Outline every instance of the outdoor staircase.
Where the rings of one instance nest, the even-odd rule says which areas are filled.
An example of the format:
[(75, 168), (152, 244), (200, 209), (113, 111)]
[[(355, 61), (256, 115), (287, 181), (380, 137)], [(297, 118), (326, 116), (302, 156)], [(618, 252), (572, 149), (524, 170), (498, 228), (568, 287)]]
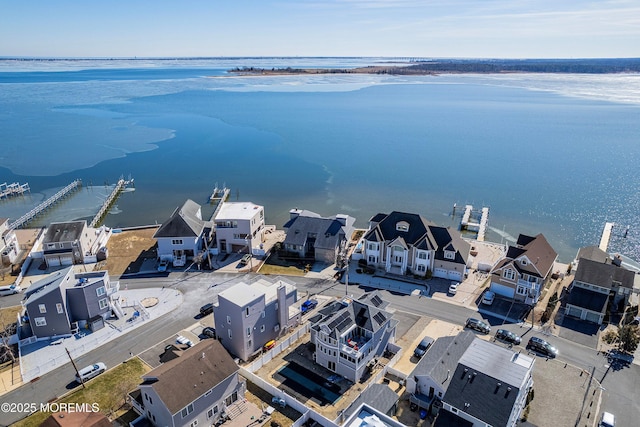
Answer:
[(225, 409), (226, 414), (229, 419), (232, 420), (236, 417), (243, 413), (246, 409), (247, 404), (245, 399), (241, 399)]

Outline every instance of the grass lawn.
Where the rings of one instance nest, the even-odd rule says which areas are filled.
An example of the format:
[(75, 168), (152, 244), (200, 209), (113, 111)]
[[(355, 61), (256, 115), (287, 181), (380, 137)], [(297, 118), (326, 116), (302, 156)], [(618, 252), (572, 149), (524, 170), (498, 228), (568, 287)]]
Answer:
[[(74, 391), (58, 400), (57, 402), (74, 403), (90, 405), (97, 403), (101, 412), (110, 417), (124, 405), (126, 394), (141, 383), (141, 375), (149, 371), (149, 367), (137, 358), (133, 358), (86, 383), (86, 388), (79, 387)], [(13, 425), (17, 427), (37, 427), (51, 414), (45, 412), (37, 412)]]
[(304, 276), (305, 272), (301, 269), (295, 266), (285, 266), (268, 264), (264, 264), (259, 271), (260, 274), (271, 275), (279, 275), (300, 276)]
[(17, 322), (17, 314), (21, 312), (23, 309), (21, 305), (16, 305), (18, 306), (14, 306), (0, 309), (0, 325), (8, 325)]

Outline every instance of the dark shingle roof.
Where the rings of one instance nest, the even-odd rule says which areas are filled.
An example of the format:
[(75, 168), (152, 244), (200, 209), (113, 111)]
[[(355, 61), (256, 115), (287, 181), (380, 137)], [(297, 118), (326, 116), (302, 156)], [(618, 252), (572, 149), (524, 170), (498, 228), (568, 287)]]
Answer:
[(473, 423), (458, 416), (446, 410), (440, 410), (433, 426), (434, 427), (473, 427)]
[(143, 375), (144, 383), (152, 386), (171, 414), (175, 414), (209, 390), (213, 388), (224, 380), (237, 372), (239, 368), (228, 353), (217, 340), (204, 340), (185, 351), (181, 356), (162, 365)]
[(608, 295), (580, 287), (574, 286), (571, 290), (568, 298), (567, 303), (582, 308), (601, 313), (605, 307), (608, 299)]
[(608, 253), (602, 250), (596, 246), (587, 246), (589, 247), (580, 248), (576, 257), (577, 260), (583, 259), (587, 259), (598, 262), (603, 263), (611, 263), (611, 259)]
[(313, 212), (303, 211), (301, 214), (289, 220), (284, 226), (287, 232), (284, 244), (304, 245), (308, 238), (309, 234), (315, 234), (316, 238), (314, 246), (320, 249), (332, 249), (337, 247), (341, 238), (349, 239), (354, 229), (355, 218), (346, 215), (344, 227), (336, 217), (323, 218)]
[(204, 228), (205, 222), (198, 217), (198, 212), (201, 206), (189, 199), (180, 207), (176, 208), (169, 219), (163, 223), (153, 236), (155, 238), (200, 236)]
[(588, 259), (580, 259), (578, 265), (574, 280), (599, 286), (611, 289), (614, 281), (620, 282), (621, 286), (629, 289), (633, 288), (635, 273), (622, 267), (611, 264), (606, 264)]
[(438, 338), (425, 355), (418, 363), (412, 372), (412, 376), (427, 376), (442, 384), (443, 388), (446, 388), (448, 383), (451, 379), (451, 374), (461, 358), (476, 337), (471, 331), (466, 330), (461, 332), (456, 336), (449, 336)]
[(43, 239), (43, 245), (48, 243), (69, 242), (75, 241), (81, 237), (83, 231), (86, 226), (86, 221), (81, 221), (65, 222), (51, 223), (49, 226)]
[(385, 384), (372, 384), (364, 390), (350, 406), (345, 410), (346, 418), (350, 417), (363, 403), (365, 403), (384, 414), (388, 414), (393, 407), (399, 400), (399, 396)]
[[(419, 215), (415, 214), (393, 211), (377, 223), (379, 224), (367, 233), (364, 238), (370, 241), (375, 239), (370, 239), (369, 236), (373, 231), (377, 229), (384, 240), (388, 241), (393, 240), (397, 237), (402, 237), (404, 241), (411, 245), (415, 245), (428, 231), (428, 225), (431, 224)], [(396, 225), (400, 222), (406, 222), (409, 226), (407, 231), (400, 231), (396, 229)], [(381, 218), (381, 214), (377, 214), (374, 218)]]
[[(507, 251), (506, 255), (496, 265), (492, 271), (494, 273), (499, 269), (510, 263), (512, 263), (513, 267), (521, 274), (526, 274), (537, 277), (545, 278), (550, 272), (557, 257), (557, 254), (542, 234), (533, 237), (520, 234), (517, 242), (526, 243), (522, 246), (510, 246)], [(511, 262), (525, 256), (530, 261), (523, 265), (522, 262)]]

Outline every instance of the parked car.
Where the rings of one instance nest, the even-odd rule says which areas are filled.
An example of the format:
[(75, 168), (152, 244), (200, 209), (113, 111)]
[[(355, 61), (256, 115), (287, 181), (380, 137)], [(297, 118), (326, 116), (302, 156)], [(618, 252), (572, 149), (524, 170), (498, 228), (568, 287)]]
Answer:
[(458, 287), (460, 283), (458, 282), (451, 282), (448, 291), (451, 295), (455, 295), (457, 292), (457, 287)]
[(414, 351), (414, 356), (418, 358), (421, 358), (427, 351), (433, 343), (434, 339), (428, 336), (425, 336), (420, 342)]
[(263, 347), (263, 351), (267, 351), (271, 349), (275, 346), (276, 342), (275, 340), (269, 340)]
[(189, 339), (183, 336), (179, 335), (176, 340), (177, 343), (191, 347), (194, 345), (193, 342)]
[(0, 286), (0, 296), (6, 296), (14, 294), (16, 294), (22, 291), (22, 289), (20, 286), (13, 284), (14, 285), (4, 286)]
[(495, 293), (492, 291), (487, 290), (484, 294), (482, 299), (481, 303), (487, 305), (491, 305), (494, 301), (495, 297)]
[(603, 412), (599, 425), (599, 427), (614, 427), (615, 425), (615, 419), (614, 415), (608, 412)]
[(239, 263), (240, 266), (243, 266), (249, 263), (251, 259), (251, 254), (245, 254), (241, 259)]
[(552, 345), (548, 342), (536, 336), (530, 338), (527, 345), (527, 349), (531, 349), (548, 357), (555, 357), (559, 354), (557, 348)]
[(317, 306), (318, 302), (317, 300), (311, 299), (310, 300), (306, 300), (301, 306), (301, 312), (304, 314), (311, 310), (312, 310)]
[(168, 267), (168, 261), (166, 260), (161, 260), (159, 264), (158, 265), (157, 270), (160, 272), (166, 272)]
[(200, 314), (203, 316), (205, 316), (213, 313), (213, 309), (214, 307), (213, 303), (209, 303), (204, 305), (200, 308)]
[(498, 329), (495, 335), (495, 339), (501, 341), (511, 344), (518, 345), (521, 343), (521, 337), (514, 333), (510, 331), (502, 329)]
[(479, 332), (486, 334), (490, 333), (491, 328), (489, 324), (485, 321), (473, 318), (468, 318), (465, 324), (465, 328), (473, 329)]
[(89, 380), (90, 379), (96, 377), (107, 370), (105, 363), (99, 362), (98, 363), (88, 366), (78, 371), (76, 375), (76, 382), (80, 384)]
[(211, 327), (205, 327), (202, 332), (203, 335), (209, 338), (211, 338), (216, 339), (217, 337), (215, 328)]

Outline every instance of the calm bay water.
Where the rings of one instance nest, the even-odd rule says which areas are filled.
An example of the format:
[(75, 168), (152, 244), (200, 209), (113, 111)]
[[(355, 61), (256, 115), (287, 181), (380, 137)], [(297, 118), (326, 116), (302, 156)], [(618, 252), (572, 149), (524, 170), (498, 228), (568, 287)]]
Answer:
[[(62, 186), (77, 177), (95, 185), (115, 182), (120, 175), (135, 177), (136, 191), (124, 194), (105, 223), (117, 227), (162, 222), (188, 197), (206, 206), (203, 213), (208, 216), (207, 198), (216, 183), (232, 187), (232, 198), (266, 205), (267, 221), (281, 227), (293, 207), (309, 209), (325, 215), (347, 213), (357, 218), (357, 225), (363, 227), (374, 213), (401, 210), (419, 213), (437, 223), (456, 227), (459, 219), (450, 218), (452, 204), (491, 207), (489, 240), (499, 241), (521, 233), (544, 233), (564, 261), (572, 259), (578, 247), (597, 243), (605, 221), (616, 221), (611, 249), (640, 259), (638, 220), (640, 177), (636, 170), (640, 154), (640, 76), (533, 76), (428, 76), (415, 78), (365, 75), (274, 76), (242, 77), (226, 75), (225, 70), (237, 66), (288, 66), (286, 60), (172, 62), (118, 63), (106, 61), (34, 64), (0, 63), (0, 182), (28, 181), (34, 194)], [(291, 66), (358, 65), (371, 60), (298, 60)], [(16, 216), (6, 203), (0, 202), (0, 216)], [(626, 239), (622, 235), (627, 225), (632, 226)]]

